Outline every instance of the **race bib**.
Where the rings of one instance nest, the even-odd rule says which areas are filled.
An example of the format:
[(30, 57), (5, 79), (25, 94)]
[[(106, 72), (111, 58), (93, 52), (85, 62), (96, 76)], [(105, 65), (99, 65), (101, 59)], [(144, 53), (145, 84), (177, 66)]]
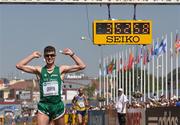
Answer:
[(85, 107), (85, 106), (84, 102), (78, 102), (79, 107), (81, 108)]
[(56, 81), (50, 81), (48, 82), (44, 82), (43, 85), (43, 95), (46, 96), (53, 96), (54, 94), (54, 96), (58, 95), (58, 82)]

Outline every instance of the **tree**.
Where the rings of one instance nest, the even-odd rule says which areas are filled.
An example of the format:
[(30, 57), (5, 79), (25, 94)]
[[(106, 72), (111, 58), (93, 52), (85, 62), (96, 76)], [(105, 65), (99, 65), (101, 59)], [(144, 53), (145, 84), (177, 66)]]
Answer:
[(84, 88), (85, 94), (86, 95), (88, 96), (88, 99), (92, 99), (94, 96), (94, 95), (96, 88), (97, 84), (96, 81), (93, 80), (91, 84), (87, 85), (88, 86)]

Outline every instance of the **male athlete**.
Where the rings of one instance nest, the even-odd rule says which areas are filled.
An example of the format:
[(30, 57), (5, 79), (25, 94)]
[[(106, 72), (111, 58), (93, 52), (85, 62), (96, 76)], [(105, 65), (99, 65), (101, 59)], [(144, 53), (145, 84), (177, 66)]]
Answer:
[(84, 95), (83, 88), (79, 88), (78, 91), (78, 95), (75, 95), (72, 101), (72, 103), (75, 109), (76, 109), (77, 119), (78, 125), (85, 125), (85, 120), (86, 112), (86, 108), (88, 105), (87, 97)]
[(84, 63), (71, 49), (67, 48), (63, 50), (62, 54), (70, 56), (73, 60), (74, 60), (75, 64), (70, 66), (66, 65), (63, 65), (59, 66), (55, 65), (56, 49), (52, 46), (48, 46), (44, 48), (44, 57), (46, 64), (45, 66), (32, 66), (27, 64), (36, 58), (40, 58), (41, 57), (41, 53), (37, 51), (34, 51), (34, 52), (17, 63), (16, 67), (21, 70), (28, 73), (36, 74), (38, 76), (40, 83), (39, 81), (40, 93), (40, 100), (38, 104), (38, 125), (49, 125), (50, 121), (53, 120), (55, 124), (56, 125), (64, 125), (64, 115), (65, 111), (64, 104), (61, 99), (61, 86), (64, 74), (67, 73), (78, 71), (83, 69), (86, 67)]

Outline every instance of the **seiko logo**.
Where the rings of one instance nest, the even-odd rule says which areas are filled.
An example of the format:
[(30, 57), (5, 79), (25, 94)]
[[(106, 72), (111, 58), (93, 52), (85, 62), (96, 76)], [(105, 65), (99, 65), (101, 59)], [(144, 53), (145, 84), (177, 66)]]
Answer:
[(140, 41), (140, 37), (136, 36), (107, 36), (106, 38), (106, 42), (109, 43), (138, 43)]

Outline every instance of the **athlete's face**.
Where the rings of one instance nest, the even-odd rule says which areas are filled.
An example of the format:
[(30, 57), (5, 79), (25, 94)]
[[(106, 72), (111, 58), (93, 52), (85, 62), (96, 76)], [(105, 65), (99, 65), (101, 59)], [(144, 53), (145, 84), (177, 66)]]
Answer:
[(55, 52), (48, 52), (44, 54), (44, 57), (47, 64), (53, 64), (55, 60), (56, 55)]
[(83, 89), (79, 89), (79, 94), (83, 94)]

